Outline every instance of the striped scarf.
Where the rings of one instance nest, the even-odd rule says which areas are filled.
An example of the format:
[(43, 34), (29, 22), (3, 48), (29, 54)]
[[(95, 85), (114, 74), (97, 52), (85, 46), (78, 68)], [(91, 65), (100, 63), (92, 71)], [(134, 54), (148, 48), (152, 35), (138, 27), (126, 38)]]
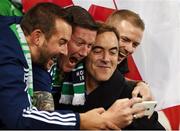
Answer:
[(24, 69), (24, 72), (26, 72), (26, 76), (24, 77), (28, 76), (27, 77), (24, 81), (28, 82), (27, 83), (27, 86), (25, 90), (28, 90), (28, 94), (32, 97), (33, 97), (33, 82), (32, 67), (31, 54), (30, 49), (27, 43), (26, 39), (22, 30), (19, 24), (12, 24), (10, 27), (11, 29), (15, 34), (19, 42), (23, 52), (25, 58), (27, 62), (29, 68), (28, 69)]
[[(32, 67), (32, 63), (30, 49), (27, 43), (26, 39), (22, 30), (19, 24), (12, 24), (10, 27), (10, 28), (15, 34), (19, 42), (21, 47), (26, 60), (28, 65), (28, 66), (27, 70), (25, 67), (24, 70), (25, 73), (24, 80), (25, 81), (27, 85), (25, 89), (26, 92), (27, 90), (29, 100), (32, 102), (33, 94), (33, 78)], [(32, 104), (31, 102), (30, 104)]]
[(61, 89), (62, 87), (61, 93), (61, 97), (59, 101), (60, 104), (65, 104), (80, 105), (84, 105), (85, 101), (85, 83), (84, 68), (83, 63), (79, 63), (72, 71), (66, 74), (63, 80), (63, 82), (60, 82), (60, 73), (57, 68), (54, 68), (58, 66), (54, 66), (53, 73), (52, 74), (53, 86), (61, 85), (60, 83), (62, 83), (62, 84)]

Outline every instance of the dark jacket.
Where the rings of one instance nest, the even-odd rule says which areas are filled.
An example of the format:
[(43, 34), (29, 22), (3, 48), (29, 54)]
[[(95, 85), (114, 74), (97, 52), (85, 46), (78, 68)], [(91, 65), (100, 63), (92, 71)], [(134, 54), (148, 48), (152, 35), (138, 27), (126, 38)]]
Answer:
[[(29, 68), (25, 58), (19, 42), (14, 33), (9, 27), (10, 25), (16, 23), (17, 25), (20, 21), (20, 19), (16, 17), (4, 17), (0, 16), (0, 128), (3, 129), (79, 129), (79, 114), (72, 113), (71, 111), (61, 111), (57, 110), (56, 112), (38, 111), (35, 107), (32, 108), (30, 107), (31, 103), (30, 98), (28, 94), (26, 89), (26, 85), (27, 71)], [(34, 68), (37, 73), (34, 73), (33, 76), (34, 80), (40, 80), (34, 83), (34, 86), (43, 85), (40, 83), (45, 83), (45, 86), (48, 85), (50, 86), (49, 77), (50, 77), (47, 72), (39, 67)], [(46, 78), (42, 81), (38, 78)]]
[[(106, 109), (108, 109), (117, 99), (124, 98), (131, 98), (131, 93), (133, 90), (134, 85), (135, 87), (135, 83), (133, 84), (132, 82), (131, 84), (126, 82), (123, 76), (119, 71), (117, 68), (116, 70), (112, 76), (108, 81), (104, 82), (103, 82), (93, 91), (88, 95), (86, 97), (86, 102), (84, 106), (80, 106), (64, 105), (61, 104), (60, 106), (58, 103), (58, 107), (56, 106), (58, 108), (71, 109), (75, 111), (82, 112), (88, 111), (88, 110), (99, 107), (103, 107)], [(158, 116), (157, 112), (154, 112), (154, 113), (149, 120), (147, 117), (145, 117), (134, 120), (132, 124), (123, 129), (130, 130), (137, 130), (141, 129), (146, 130), (148, 129), (153, 130), (163, 130), (164, 128), (158, 121)]]

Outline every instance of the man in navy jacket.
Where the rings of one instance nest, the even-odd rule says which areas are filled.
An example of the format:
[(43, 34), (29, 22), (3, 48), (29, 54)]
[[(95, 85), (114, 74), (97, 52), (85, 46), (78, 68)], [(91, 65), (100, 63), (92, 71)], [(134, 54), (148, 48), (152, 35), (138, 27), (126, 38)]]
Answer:
[[(65, 10), (53, 4), (47, 3), (37, 5), (28, 12), (22, 19), (15, 17), (0, 17), (0, 88), (0, 101), (1, 105), (0, 112), (0, 128), (5, 129), (80, 129), (98, 129), (102, 129), (117, 128), (101, 116), (101, 113), (105, 111), (101, 108), (90, 111), (86, 113), (80, 114), (69, 111), (61, 111), (57, 110), (53, 112), (41, 111), (37, 110), (32, 104), (33, 90), (33, 86), (39, 86), (38, 83), (43, 83), (45, 87), (51, 85), (51, 80), (49, 75), (46, 70), (46, 64), (48, 60), (60, 54), (67, 55), (67, 43), (71, 36), (72, 31), (71, 22), (71, 17), (67, 14)], [(33, 80), (43, 78), (45, 79), (41, 79), (34, 85)], [(33, 74), (33, 70), (39, 73)]]

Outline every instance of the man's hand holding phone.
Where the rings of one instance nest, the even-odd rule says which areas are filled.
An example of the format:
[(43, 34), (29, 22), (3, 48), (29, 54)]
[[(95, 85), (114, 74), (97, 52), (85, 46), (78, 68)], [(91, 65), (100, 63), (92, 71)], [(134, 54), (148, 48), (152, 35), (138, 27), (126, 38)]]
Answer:
[(157, 104), (157, 101), (144, 101), (140, 103), (135, 103), (132, 107), (133, 109), (142, 108), (140, 109), (144, 108), (145, 109), (143, 113), (145, 114), (139, 114), (141, 113), (135, 114), (134, 113), (134, 117), (135, 119), (140, 118), (137, 116), (141, 116), (142, 118), (142, 115), (148, 116), (149, 119), (152, 115), (154, 111)]

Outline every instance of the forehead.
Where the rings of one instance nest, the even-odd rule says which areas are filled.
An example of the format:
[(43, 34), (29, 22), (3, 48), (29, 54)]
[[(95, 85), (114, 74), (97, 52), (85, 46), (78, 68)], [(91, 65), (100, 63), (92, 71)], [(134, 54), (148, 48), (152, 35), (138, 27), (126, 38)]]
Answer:
[(62, 36), (63, 35), (65, 37), (69, 36), (67, 37), (71, 36), (72, 30), (71, 24), (70, 26), (66, 21), (65, 21), (61, 19), (56, 19), (55, 24), (56, 32), (57, 34)]
[(55, 24), (56, 30), (61, 32), (72, 31), (72, 28), (70, 24), (65, 21), (61, 19), (56, 19)]
[(94, 46), (100, 46), (104, 48), (111, 48), (118, 47), (118, 40), (114, 33), (112, 32), (103, 32), (105, 33), (98, 34), (96, 38), (96, 42), (95, 42)]
[(122, 21), (118, 23), (120, 24), (116, 25), (115, 25), (117, 29), (120, 33), (120, 37), (123, 36), (128, 38), (132, 40), (133, 41), (140, 43), (142, 39), (143, 35), (143, 30), (140, 28), (133, 25), (129, 22), (125, 20)]
[(92, 30), (85, 28), (77, 26), (78, 27), (75, 27), (73, 31), (73, 35), (75, 35), (75, 36), (84, 40), (89, 43), (90, 43), (94, 42), (96, 37), (97, 31)]

